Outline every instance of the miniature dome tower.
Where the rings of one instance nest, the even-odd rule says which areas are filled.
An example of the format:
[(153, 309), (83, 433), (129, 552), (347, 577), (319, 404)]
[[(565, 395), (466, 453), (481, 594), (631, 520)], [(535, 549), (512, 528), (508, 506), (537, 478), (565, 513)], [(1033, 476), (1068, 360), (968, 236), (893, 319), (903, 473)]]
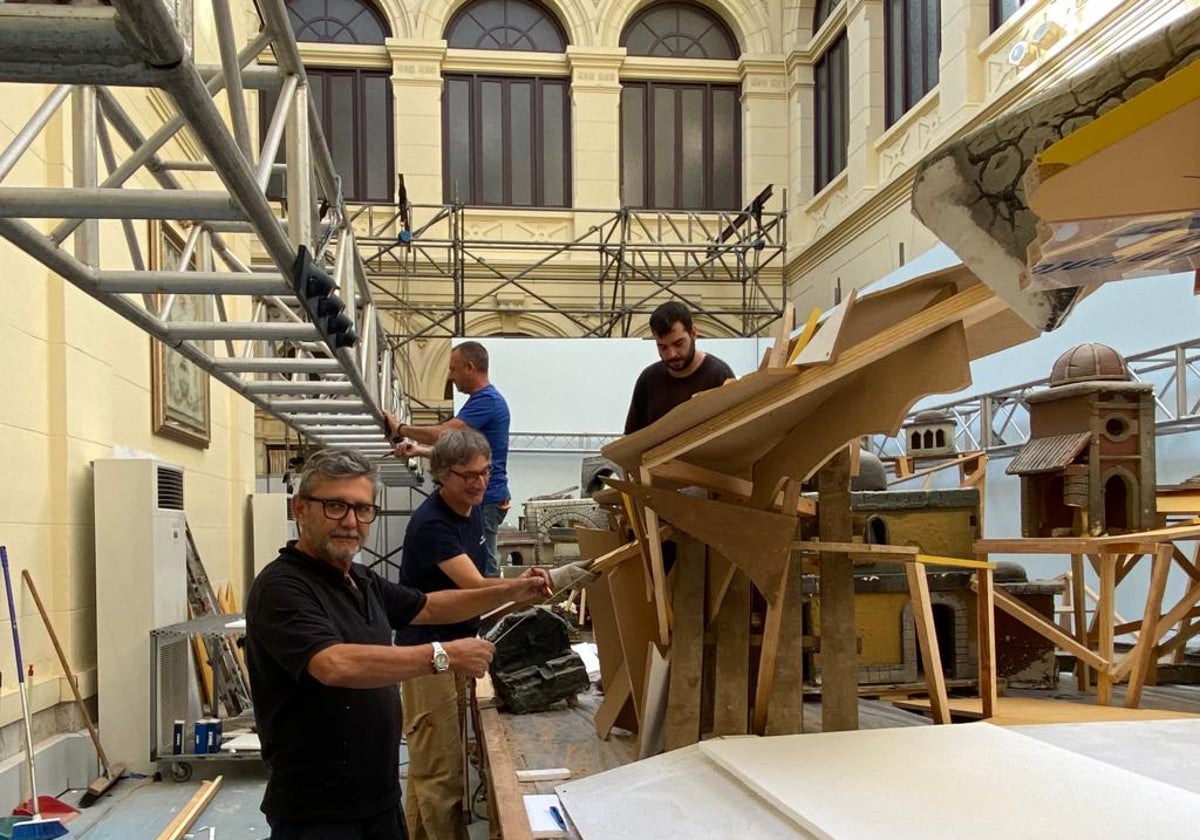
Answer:
[(1027, 537), (1071, 536), (1129, 533), (1154, 527), (1156, 511), (1155, 414), (1153, 385), (1133, 381), (1123, 357), (1105, 344), (1085, 343), (1067, 350), (1053, 365), (1048, 388), (1028, 396), (1030, 437), (1005, 472), (1021, 476), (1022, 534)]

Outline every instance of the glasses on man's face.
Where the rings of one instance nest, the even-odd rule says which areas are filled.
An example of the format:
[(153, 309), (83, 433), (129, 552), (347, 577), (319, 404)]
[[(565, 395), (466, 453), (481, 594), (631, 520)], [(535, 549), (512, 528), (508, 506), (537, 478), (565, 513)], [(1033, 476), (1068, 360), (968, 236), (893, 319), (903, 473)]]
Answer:
[(378, 505), (367, 503), (352, 504), (341, 500), (320, 498), (309, 496), (301, 496), (306, 500), (320, 503), (326, 518), (333, 520), (342, 520), (350, 510), (354, 511), (357, 522), (364, 524), (369, 524), (375, 520), (380, 510)]
[(480, 481), (487, 482), (490, 478), (492, 471), (490, 467), (478, 471), (462, 471), (451, 469), (450, 472), (459, 477), (468, 483), (474, 483)]

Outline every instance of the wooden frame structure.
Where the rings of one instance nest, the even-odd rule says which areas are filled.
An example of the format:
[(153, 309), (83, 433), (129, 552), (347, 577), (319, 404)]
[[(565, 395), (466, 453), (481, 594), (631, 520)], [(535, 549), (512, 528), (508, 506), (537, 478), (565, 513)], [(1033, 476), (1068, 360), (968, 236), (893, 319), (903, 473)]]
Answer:
[[(1200, 551), (1190, 559), (1177, 543), (1200, 540), (1200, 525), (1187, 525), (1115, 536), (979, 540), (974, 547), (978, 558), (984, 562), (992, 554), (1070, 555), (1075, 635), (1070, 634), (1001, 591), (992, 593), (997, 607), (1078, 658), (1078, 688), (1088, 690), (1090, 669), (1096, 672), (1096, 703), (1110, 706), (1114, 684), (1128, 679), (1125, 706), (1137, 709), (1143, 687), (1153, 676), (1153, 666), (1159, 657), (1177, 649), (1200, 630)], [(1150, 581), (1142, 619), (1119, 624), (1115, 620), (1115, 590), (1141, 560), (1148, 557), (1151, 564)], [(1090, 628), (1084, 616), (1084, 581), (1085, 559), (1099, 578), (1098, 608)], [(1177, 566), (1190, 580), (1184, 595), (1164, 613), (1162, 603), (1171, 566)], [(1118, 658), (1115, 649), (1115, 636), (1135, 632), (1138, 639), (1133, 649)], [(980, 670), (984, 717), (991, 717), (995, 710), (995, 684), (984, 687)], [(988, 636), (987, 646), (994, 652), (994, 637)], [(986, 640), (980, 632), (981, 659)], [(1169, 640), (1165, 636), (1178, 626), (1178, 632)]]

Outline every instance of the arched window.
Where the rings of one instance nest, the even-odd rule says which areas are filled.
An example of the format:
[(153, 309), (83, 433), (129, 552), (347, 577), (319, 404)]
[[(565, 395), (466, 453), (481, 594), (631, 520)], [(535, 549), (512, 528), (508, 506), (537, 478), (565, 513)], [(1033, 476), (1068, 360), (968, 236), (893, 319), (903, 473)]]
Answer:
[(916, 450), (921, 448), (921, 434), (918, 430), (911, 433), (911, 440), (910, 449)]
[(383, 45), (390, 32), (385, 20), (379, 12), (368, 3), (357, 0), (287, 0), (287, 12), (297, 41), (306, 42), (369, 45)]
[(864, 535), (864, 540), (867, 544), (888, 545), (888, 531), (887, 524), (883, 519), (878, 516), (872, 516), (866, 521)]
[[(622, 80), (622, 199), (628, 206), (667, 209), (735, 209), (741, 206), (740, 161), (740, 85), (733, 84)], [(740, 52), (735, 37), (717, 16), (701, 6), (680, 2), (663, 2), (646, 7), (628, 23), (620, 40), (628, 55), (696, 60), (736, 60)]]
[[(569, 81), (566, 77), (525, 77), (467, 73), (444, 75), (443, 107), (444, 200), (480, 205), (565, 207), (571, 205), (570, 164), (571, 132)], [(564, 28), (547, 9), (531, 0), (478, 0), (463, 7), (449, 22), (444, 36), (451, 48), (478, 50), (508, 50), (563, 53), (569, 43)]]
[(928, 449), (932, 449), (934, 446), (934, 438), (932, 430), (926, 430), (923, 434), (923, 448)]
[[(341, 176), (344, 199), (353, 203), (391, 202), (394, 198), (393, 96), (389, 70), (373, 70), (356, 67), (314, 67), (306, 64), (310, 93), (337, 172)], [(364, 46), (382, 45), (391, 34), (386, 21), (376, 8), (363, 0), (287, 0), (286, 7), (297, 41)], [(268, 90), (260, 95), (260, 129), (264, 134), (275, 109), (279, 93)], [(268, 195), (277, 199), (283, 195), (283, 178), (275, 175), (268, 187)], [(282, 146), (278, 162), (283, 161)]]
[(886, 0), (885, 28), (886, 38), (886, 76), (887, 96), (886, 120), (889, 127), (937, 85), (939, 77), (939, 62), (941, 43), (939, 0)]
[(938, 448), (944, 448), (946, 445), (945, 433), (943, 429), (937, 429), (935, 432), (935, 446)]

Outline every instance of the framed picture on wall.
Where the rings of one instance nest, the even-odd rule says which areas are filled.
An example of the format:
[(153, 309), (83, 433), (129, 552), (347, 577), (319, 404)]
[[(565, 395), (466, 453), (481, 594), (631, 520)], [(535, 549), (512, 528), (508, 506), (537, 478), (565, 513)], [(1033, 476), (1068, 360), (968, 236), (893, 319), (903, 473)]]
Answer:
[[(208, 448), (211, 437), (210, 379), (208, 373), (176, 351), (151, 337), (152, 428), (154, 433), (200, 448)], [(185, 241), (178, 230), (168, 222), (151, 220), (149, 270), (177, 270)], [(176, 297), (166, 320), (186, 322), (211, 320), (212, 297), (207, 295), (181, 294)], [(160, 311), (165, 295), (156, 295), (156, 302)]]

